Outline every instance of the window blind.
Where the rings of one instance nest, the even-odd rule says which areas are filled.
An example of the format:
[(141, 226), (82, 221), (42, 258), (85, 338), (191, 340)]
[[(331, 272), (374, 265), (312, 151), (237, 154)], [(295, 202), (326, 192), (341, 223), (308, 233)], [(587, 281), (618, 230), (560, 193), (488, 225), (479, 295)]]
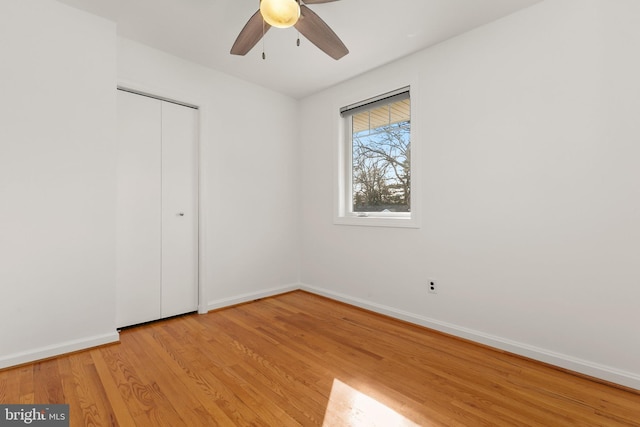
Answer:
[(340, 108), (340, 114), (342, 117), (346, 117), (384, 105), (410, 98), (410, 87), (404, 87), (363, 101)]

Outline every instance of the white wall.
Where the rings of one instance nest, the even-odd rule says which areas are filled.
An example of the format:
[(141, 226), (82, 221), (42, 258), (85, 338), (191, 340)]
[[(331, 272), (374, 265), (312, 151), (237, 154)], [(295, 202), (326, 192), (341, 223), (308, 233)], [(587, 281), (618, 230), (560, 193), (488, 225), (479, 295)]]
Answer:
[(0, 368), (60, 353), (116, 340), (115, 316), (115, 152), (114, 148), (116, 59), (115, 26), (104, 20), (48, 0), (3, 0), (0, 4), (0, 53), (3, 61), (0, 67), (0, 310)]
[[(592, 375), (640, 389), (640, 340), (636, 339), (640, 322), (639, 221), (640, 203), (639, 86), (640, 64), (637, 54), (640, 31), (633, 21), (640, 9), (633, 0), (551, 0), (302, 100), (302, 255), (301, 279), (308, 289), (372, 309)], [(393, 80), (406, 73), (419, 73), (418, 84), (412, 94), (419, 107), (412, 120), (420, 126), (421, 170), (422, 228), (415, 230), (333, 225), (335, 154), (335, 99)], [(427, 294), (425, 282), (432, 276), (439, 284), (438, 295)]]
[(172, 56), (121, 37), (118, 42), (118, 80), (121, 85), (201, 106), (201, 200), (203, 207), (201, 222), (203, 230), (201, 269), (203, 288), (203, 309), (207, 310), (297, 288), (299, 274), (298, 179), (297, 102), (291, 98)]

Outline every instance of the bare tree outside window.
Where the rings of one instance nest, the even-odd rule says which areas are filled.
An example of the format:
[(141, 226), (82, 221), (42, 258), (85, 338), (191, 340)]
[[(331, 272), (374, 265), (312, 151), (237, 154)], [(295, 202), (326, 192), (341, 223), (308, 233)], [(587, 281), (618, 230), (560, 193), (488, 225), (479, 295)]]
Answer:
[(352, 120), (352, 182), (353, 212), (411, 212), (411, 168), (410, 131), (411, 127), (409, 99), (405, 99), (353, 115)]

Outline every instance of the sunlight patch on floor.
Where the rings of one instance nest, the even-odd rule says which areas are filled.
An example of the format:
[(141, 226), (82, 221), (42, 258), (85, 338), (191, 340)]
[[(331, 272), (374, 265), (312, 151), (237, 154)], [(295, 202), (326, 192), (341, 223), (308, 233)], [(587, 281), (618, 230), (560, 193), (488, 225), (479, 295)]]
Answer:
[(331, 392), (324, 419), (323, 427), (334, 427), (338, 426), (361, 427), (418, 427), (420, 426), (383, 404), (373, 398), (362, 393), (337, 379), (334, 379)]

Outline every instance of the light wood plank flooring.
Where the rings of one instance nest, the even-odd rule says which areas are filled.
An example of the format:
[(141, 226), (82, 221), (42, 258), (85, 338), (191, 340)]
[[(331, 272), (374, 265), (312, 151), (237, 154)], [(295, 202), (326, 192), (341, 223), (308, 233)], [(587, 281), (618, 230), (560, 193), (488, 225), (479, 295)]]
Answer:
[(189, 315), (125, 330), (121, 334), (121, 343), (0, 371), (0, 403), (69, 403), (72, 426), (342, 426), (624, 426), (640, 426), (640, 395), (585, 379), (540, 364), (368, 312), (304, 292), (299, 291), (201, 315)]

